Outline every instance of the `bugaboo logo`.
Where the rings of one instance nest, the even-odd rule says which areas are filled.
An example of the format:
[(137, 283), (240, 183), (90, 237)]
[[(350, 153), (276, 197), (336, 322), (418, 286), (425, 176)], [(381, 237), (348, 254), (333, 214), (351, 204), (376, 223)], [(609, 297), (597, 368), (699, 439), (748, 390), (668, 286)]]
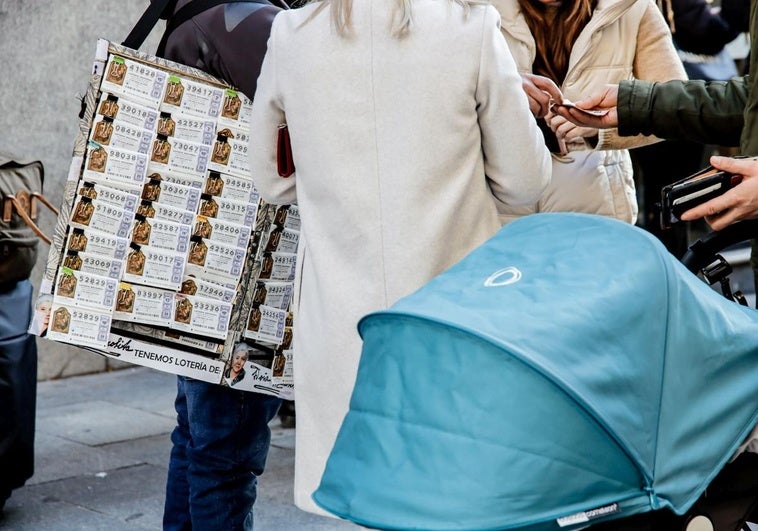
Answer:
[(499, 287), (513, 284), (519, 281), (522, 277), (521, 271), (515, 267), (511, 266), (497, 271), (490, 276), (484, 283), (484, 287)]

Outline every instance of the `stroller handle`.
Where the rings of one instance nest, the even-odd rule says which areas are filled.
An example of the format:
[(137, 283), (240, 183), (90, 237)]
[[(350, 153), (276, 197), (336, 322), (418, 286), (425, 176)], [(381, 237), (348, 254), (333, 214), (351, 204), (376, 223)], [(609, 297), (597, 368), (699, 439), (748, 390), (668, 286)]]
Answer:
[(713, 262), (715, 255), (726, 248), (737, 243), (754, 238), (758, 238), (758, 220), (745, 220), (733, 224), (722, 230), (712, 232), (692, 244), (681, 260), (682, 262), (691, 272), (696, 273), (706, 266)]

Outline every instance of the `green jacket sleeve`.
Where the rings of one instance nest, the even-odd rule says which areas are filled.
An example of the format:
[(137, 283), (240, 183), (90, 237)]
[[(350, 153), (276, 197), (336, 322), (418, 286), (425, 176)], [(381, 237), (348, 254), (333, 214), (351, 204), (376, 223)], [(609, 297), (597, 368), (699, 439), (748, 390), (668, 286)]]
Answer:
[(744, 120), (743, 116), (748, 96), (748, 76), (735, 78), (729, 81), (705, 81), (695, 80), (658, 83), (636, 80), (622, 81), (619, 86), (618, 101), (619, 134), (624, 136), (640, 134), (653, 135), (667, 139), (678, 139), (725, 146), (739, 146)]
[(749, 100), (745, 106), (744, 113), (745, 126), (742, 133), (741, 152), (745, 155), (758, 155), (758, 76), (755, 75), (758, 67), (758, 1), (754, 0), (751, 2), (750, 19), (750, 36), (751, 46), (749, 71), (755, 74), (747, 82), (748, 86)]

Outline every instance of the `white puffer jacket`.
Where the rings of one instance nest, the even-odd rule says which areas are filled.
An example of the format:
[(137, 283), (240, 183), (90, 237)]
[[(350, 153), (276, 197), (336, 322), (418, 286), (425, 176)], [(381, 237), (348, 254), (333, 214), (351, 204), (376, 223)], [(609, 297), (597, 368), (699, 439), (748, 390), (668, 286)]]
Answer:
[[(669, 29), (653, 0), (600, 0), (591, 20), (580, 34), (571, 52), (568, 71), (561, 89), (567, 100), (576, 101), (599, 91), (606, 85), (632, 78), (655, 81), (687, 78), (673, 45)], [(583, 142), (568, 144), (569, 154), (565, 156), (553, 156), (552, 182), (539, 202), (532, 207), (509, 208), (501, 212), (501, 220), (506, 222), (526, 214), (537, 212), (571, 211), (603, 215), (634, 223), (638, 212), (631, 160), (626, 148), (641, 146), (659, 140), (653, 137), (619, 137), (615, 128), (599, 131), (597, 146), (593, 149)], [(517, 0), (492, 0), (502, 17), (502, 29), (520, 72), (531, 72), (536, 53), (535, 44)]]

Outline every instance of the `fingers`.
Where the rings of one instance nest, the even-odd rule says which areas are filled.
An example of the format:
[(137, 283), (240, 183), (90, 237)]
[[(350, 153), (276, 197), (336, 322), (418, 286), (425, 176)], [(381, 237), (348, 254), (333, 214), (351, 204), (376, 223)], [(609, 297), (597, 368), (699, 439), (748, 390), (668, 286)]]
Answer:
[(605, 108), (616, 107), (618, 104), (618, 85), (606, 85), (604, 89), (582, 100), (575, 102), (576, 105), (584, 109)]
[(736, 199), (731, 190), (726, 193), (684, 212), (680, 218), (684, 221), (690, 221), (705, 217), (710, 225), (712, 220), (716, 221), (721, 220), (725, 212), (735, 205)]
[(718, 156), (711, 156), (710, 163), (714, 168), (731, 173), (746, 176), (758, 176), (758, 161), (751, 159), (742, 159)]
[(538, 75), (522, 73), (522, 87), (528, 98), (530, 110), (535, 117), (541, 118), (548, 114), (552, 101), (562, 101), (562, 95), (555, 83), (548, 79)]
[(547, 94), (549, 99), (552, 98), (554, 101), (559, 102), (563, 101), (563, 96), (561, 91), (557, 85), (550, 79), (546, 77), (533, 75), (532, 77), (532, 81), (536, 87)]

